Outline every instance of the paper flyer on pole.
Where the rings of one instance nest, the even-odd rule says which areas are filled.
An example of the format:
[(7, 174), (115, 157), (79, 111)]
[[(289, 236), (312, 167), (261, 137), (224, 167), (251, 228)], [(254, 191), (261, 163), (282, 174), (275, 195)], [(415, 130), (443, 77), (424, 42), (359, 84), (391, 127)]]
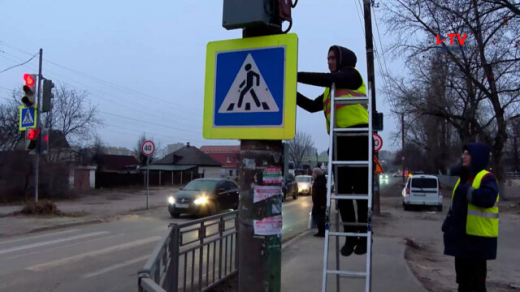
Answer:
[(280, 186), (255, 186), (254, 189), (254, 203), (264, 200), (277, 195), (281, 195), (282, 191)]
[(257, 235), (277, 235), (282, 233), (282, 217), (283, 216), (279, 215), (277, 216), (269, 217), (262, 220), (254, 220), (254, 234)]
[(283, 181), (282, 172), (282, 168), (280, 167), (268, 167), (264, 170), (263, 175), (263, 183), (266, 184), (281, 184)]

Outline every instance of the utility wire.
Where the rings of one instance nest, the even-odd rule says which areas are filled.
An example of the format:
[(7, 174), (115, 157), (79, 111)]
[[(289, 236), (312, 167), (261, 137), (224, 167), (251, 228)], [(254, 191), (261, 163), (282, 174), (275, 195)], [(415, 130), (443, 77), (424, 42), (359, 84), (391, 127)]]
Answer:
[(15, 65), (7, 68), (1, 71), (0, 70), (0, 74), (17, 67), (22, 66), (28, 63), (36, 57), (39, 53), (34, 54), (29, 60), (28, 60), (20, 64)]

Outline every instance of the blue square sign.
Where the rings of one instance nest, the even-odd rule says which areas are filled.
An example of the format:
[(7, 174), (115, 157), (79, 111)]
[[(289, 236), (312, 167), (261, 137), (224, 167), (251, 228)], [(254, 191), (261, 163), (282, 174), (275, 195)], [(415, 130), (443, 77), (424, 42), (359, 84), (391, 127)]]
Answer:
[(37, 112), (35, 108), (33, 107), (27, 107), (21, 106), (19, 109), (19, 130), (22, 131), (27, 129), (28, 128), (34, 128), (36, 127), (37, 117)]
[(239, 126), (243, 127), (254, 126), (283, 126), (284, 105), (285, 47), (275, 47), (273, 48), (262, 48), (236, 51), (220, 52), (216, 54), (216, 78), (215, 83), (214, 126)]

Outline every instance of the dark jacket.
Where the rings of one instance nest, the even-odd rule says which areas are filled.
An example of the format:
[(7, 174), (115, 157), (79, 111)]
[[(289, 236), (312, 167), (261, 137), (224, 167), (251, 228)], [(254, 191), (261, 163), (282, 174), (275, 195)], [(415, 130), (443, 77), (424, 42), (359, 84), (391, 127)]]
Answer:
[(325, 175), (320, 175), (313, 181), (312, 192), (312, 198), (313, 202), (312, 215), (316, 216), (325, 214), (327, 199), (327, 180)]
[[(337, 65), (336, 68), (339, 68), (338, 72), (326, 73), (319, 73), (299, 72), (297, 77), (299, 82), (305, 84), (323, 87), (331, 87), (334, 82), (336, 87), (355, 90), (361, 86), (363, 82), (360, 74), (355, 68), (357, 61), (355, 53), (348, 49), (340, 46), (332, 46), (329, 50), (329, 53), (332, 49), (335, 53)], [(323, 94), (312, 100), (299, 93), (297, 95), (297, 105), (309, 112), (317, 112), (323, 110)]]
[(444, 233), (444, 244), (445, 248), (444, 253), (451, 256), (473, 259), (488, 260), (496, 258), (497, 246), (497, 238), (492, 238), (466, 235), (466, 224), (468, 208), (468, 202), (480, 207), (489, 208), (495, 204), (498, 194), (498, 186), (495, 177), (491, 174), (484, 176), (479, 189), (468, 192), (477, 173), (484, 169), (489, 162), (489, 148), (483, 144), (479, 143), (471, 143), (464, 146), (464, 150), (468, 150), (471, 156), (471, 165), (469, 169), (461, 168), (458, 172), (461, 180), (456, 190), (453, 198), (452, 205), (442, 226), (442, 230)]

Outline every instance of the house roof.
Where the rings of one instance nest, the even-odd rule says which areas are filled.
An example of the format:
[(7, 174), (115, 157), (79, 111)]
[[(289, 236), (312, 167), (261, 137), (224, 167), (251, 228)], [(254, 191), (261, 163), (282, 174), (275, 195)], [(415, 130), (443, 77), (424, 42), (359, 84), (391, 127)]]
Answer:
[(211, 146), (203, 146), (199, 149), (205, 153), (209, 154), (210, 153), (229, 153), (240, 152), (240, 145), (219, 145), (215, 146), (209, 145)]
[[(213, 159), (221, 163), (223, 168), (234, 168), (240, 165), (239, 159), (238, 157), (239, 153), (237, 152), (229, 152), (225, 153), (208, 153), (209, 156)], [(229, 157), (231, 162), (228, 163), (228, 158)]]
[(159, 165), (186, 165), (209, 166), (221, 166), (221, 163), (213, 159), (207, 154), (203, 152), (196, 147), (187, 145), (187, 146), (171, 153), (162, 159), (152, 164)]
[(133, 156), (123, 155), (100, 155), (96, 157), (97, 164), (108, 170), (114, 170), (119, 171), (131, 169), (137, 169), (138, 163), (137, 159)]
[(57, 149), (70, 148), (70, 146), (65, 136), (62, 131), (58, 130), (50, 130), (49, 138), (50, 142), (50, 148), (53, 149)]

